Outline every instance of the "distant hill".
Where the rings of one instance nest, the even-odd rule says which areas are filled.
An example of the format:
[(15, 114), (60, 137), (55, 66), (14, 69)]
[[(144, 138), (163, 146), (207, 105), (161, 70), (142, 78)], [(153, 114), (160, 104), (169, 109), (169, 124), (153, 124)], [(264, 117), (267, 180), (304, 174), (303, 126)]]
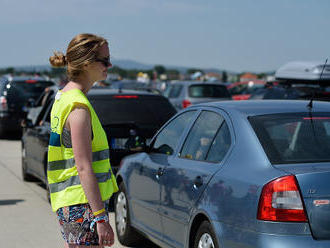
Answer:
[[(143, 63), (128, 59), (113, 59), (113, 65), (117, 66), (124, 69), (129, 70), (135, 69), (138, 70), (149, 70), (153, 69), (155, 65)], [(51, 70), (51, 66), (49, 65), (30, 65), (26, 66), (12, 66), (17, 70), (28, 72), (38, 72), (47, 70)], [(162, 65), (167, 69), (173, 69), (177, 70), (182, 73), (184, 73), (189, 69), (193, 67), (190, 67), (178, 66), (170, 65)], [(202, 70), (207, 73), (207, 72), (211, 72), (222, 73), (223, 70), (212, 68), (202, 68), (194, 67)], [(233, 72), (227, 71), (227, 73), (235, 74), (235, 72)], [(4, 68), (0, 68), (1, 69), (8, 68), (6, 67), (2, 67)]]

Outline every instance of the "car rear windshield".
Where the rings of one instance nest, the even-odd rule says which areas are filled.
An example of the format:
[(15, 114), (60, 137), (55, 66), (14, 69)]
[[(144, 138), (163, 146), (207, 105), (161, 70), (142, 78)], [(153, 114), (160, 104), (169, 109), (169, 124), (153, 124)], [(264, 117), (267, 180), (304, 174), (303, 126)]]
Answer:
[(213, 85), (202, 84), (198, 85), (190, 85), (188, 91), (189, 97), (196, 98), (205, 98), (203, 97), (211, 98), (226, 97), (230, 97), (230, 95), (226, 87), (221, 85)]
[(264, 150), (272, 164), (306, 163), (317, 162), (330, 162), (330, 113), (310, 113), (305, 113), (275, 114), (249, 117), (249, 120)]
[(98, 96), (91, 97), (90, 101), (94, 108), (101, 122), (105, 126), (116, 126), (123, 128), (123, 125), (127, 125), (131, 124), (145, 131), (148, 137), (152, 136), (156, 130), (162, 126), (166, 121), (174, 115), (176, 111), (166, 98), (159, 96), (145, 96), (137, 95), (137, 98), (117, 98), (115, 96), (108, 96), (104, 97)]
[(13, 91), (14, 94), (24, 95), (35, 98), (36, 97), (38, 97), (44, 90), (46, 88), (55, 84), (51, 81), (28, 80), (27, 80), (23, 81), (13, 81), (8, 91)]

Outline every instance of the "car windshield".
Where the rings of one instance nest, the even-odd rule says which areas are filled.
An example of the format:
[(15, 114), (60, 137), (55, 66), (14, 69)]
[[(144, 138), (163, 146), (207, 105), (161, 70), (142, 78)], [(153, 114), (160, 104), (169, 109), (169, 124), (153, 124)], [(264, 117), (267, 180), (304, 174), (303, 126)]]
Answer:
[(272, 164), (306, 163), (315, 162), (330, 162), (330, 113), (322, 113), (308, 112), (305, 113), (275, 114), (249, 117), (249, 120), (264, 150)]
[(203, 84), (199, 84), (197, 85), (193, 85), (189, 86), (188, 93), (189, 91), (189, 97), (196, 98), (208, 97), (209, 98), (226, 97), (230, 97), (230, 95), (226, 87), (221, 85), (211, 85)]

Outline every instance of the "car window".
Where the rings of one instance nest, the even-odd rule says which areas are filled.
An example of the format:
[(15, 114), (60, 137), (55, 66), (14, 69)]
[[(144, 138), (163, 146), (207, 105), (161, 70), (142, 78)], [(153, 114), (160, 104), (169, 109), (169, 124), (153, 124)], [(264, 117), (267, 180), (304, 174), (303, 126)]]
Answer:
[(223, 121), (219, 130), (218, 131), (216, 136), (212, 143), (211, 147), (207, 155), (206, 160), (210, 162), (221, 162), (229, 149), (231, 144), (231, 140), (230, 133), (227, 123)]
[(5, 85), (5, 81), (0, 80), (0, 93), (1, 95), (4, 90), (6, 83)]
[(330, 162), (330, 135), (329, 131), (330, 121), (330, 113), (319, 113), (313, 112), (311, 117), (311, 113), (301, 113), (279, 114), (250, 117), (249, 119), (269, 159), (273, 164), (294, 163), (325, 162)]
[(151, 152), (160, 153), (169, 155), (173, 154), (174, 151), (186, 126), (190, 122), (196, 111), (187, 111), (189, 112), (185, 112), (177, 117), (173, 120), (159, 133), (154, 142), (152, 147)]
[(215, 85), (199, 84), (197, 85), (190, 85), (188, 91), (189, 97), (195, 98), (206, 97), (212, 98), (221, 97), (230, 97), (230, 95), (226, 87), (222, 85)]
[(178, 84), (174, 84), (169, 86), (168, 86), (164, 93), (164, 96), (168, 98), (175, 98), (179, 97), (180, 94), (183, 87), (183, 86)]
[(206, 159), (206, 156), (208, 152), (212, 142), (221, 124), (224, 120), (222, 116), (216, 113), (209, 111), (202, 111), (202, 112), (194, 124), (187, 137), (179, 157), (185, 158), (202, 161)]

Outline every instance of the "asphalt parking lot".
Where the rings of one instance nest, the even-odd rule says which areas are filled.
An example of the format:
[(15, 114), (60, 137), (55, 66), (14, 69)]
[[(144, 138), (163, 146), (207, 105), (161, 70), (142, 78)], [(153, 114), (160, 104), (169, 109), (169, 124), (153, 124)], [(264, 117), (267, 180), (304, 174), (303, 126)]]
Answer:
[[(40, 247), (55, 248), (64, 247), (64, 243), (61, 237), (55, 214), (51, 210), (51, 208), (47, 200), (45, 188), (39, 182), (23, 182), (21, 174), (21, 155), (20, 140), (16, 137), (9, 137), (4, 139), (0, 139), (0, 231), (0, 247), (13, 248), (36, 248)], [(110, 213), (111, 225), (115, 231), (114, 220), (114, 214)], [(147, 242), (142, 247), (156, 248), (157, 246)], [(127, 247), (120, 245), (117, 238), (113, 247)]]

